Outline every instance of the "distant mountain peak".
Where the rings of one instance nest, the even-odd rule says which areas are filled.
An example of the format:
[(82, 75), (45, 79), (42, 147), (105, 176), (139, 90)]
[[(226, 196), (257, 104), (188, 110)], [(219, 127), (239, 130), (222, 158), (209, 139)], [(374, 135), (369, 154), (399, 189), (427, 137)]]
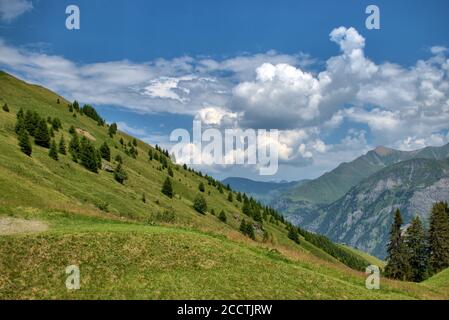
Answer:
[(395, 152), (396, 150), (382, 146), (379, 146), (375, 148), (374, 151), (376, 153), (380, 156), (387, 156)]

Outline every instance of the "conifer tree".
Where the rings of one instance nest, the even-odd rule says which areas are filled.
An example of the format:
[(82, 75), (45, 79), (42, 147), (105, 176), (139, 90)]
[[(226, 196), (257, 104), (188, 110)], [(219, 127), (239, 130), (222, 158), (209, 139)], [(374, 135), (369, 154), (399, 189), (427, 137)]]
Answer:
[(175, 176), (174, 175), (172, 168), (169, 166), (168, 169), (168, 175), (171, 177)]
[(224, 211), (225, 210), (221, 210), (220, 214), (219, 215), (219, 220), (225, 223), (226, 223), (227, 219), (226, 215)]
[(64, 138), (64, 137), (62, 134), (59, 142), (59, 153), (65, 155), (67, 154), (66, 148), (66, 144)]
[[(114, 171), (114, 179), (121, 184), (123, 184), (125, 180), (129, 179), (128, 178), (128, 176), (126, 172), (123, 168), (121, 163), (118, 163), (118, 164)], [(142, 196), (145, 197), (145, 195)], [(142, 201), (145, 202), (144, 200)], [(142, 198), (144, 199), (146, 198)]]
[(417, 215), (412, 221), (409, 227), (406, 232), (405, 238), (405, 242), (407, 246), (409, 258), (409, 263), (411, 271), (409, 281), (420, 282), (424, 280), (426, 276), (427, 272), (427, 261), (428, 257), (427, 252), (427, 241), (425, 231), (420, 219)]
[[(24, 118), (26, 128), (28, 132), (31, 136), (35, 136), (35, 132), (40, 122), (40, 118), (38, 114), (29, 110), (27, 110), (27, 111)], [(45, 123), (46, 126), (45, 120), (42, 121)]]
[(203, 182), (200, 182), (198, 188), (200, 192), (205, 192), (205, 187)]
[(75, 133), (73, 135), (71, 140), (69, 144), (69, 152), (71, 153), (73, 161), (78, 162), (79, 157), (80, 153), (80, 144), (78, 136), (75, 131)]
[(46, 121), (42, 118), (38, 123), (37, 127), (35, 128), (34, 133), (35, 143), (40, 146), (45, 148), (49, 148), (50, 146), (50, 134), (47, 125)]
[(76, 134), (76, 130), (74, 126), (72, 125), (69, 129), (69, 133), (72, 135)]
[(149, 160), (152, 161), (153, 159), (153, 153), (152, 149), (149, 149), (148, 154)]
[(170, 198), (172, 198), (174, 194), (172, 185), (171, 180), (169, 177), (167, 177), (163, 184), (161, 192), (165, 195)]
[(100, 149), (101, 157), (107, 161), (110, 162), (111, 160), (111, 153), (110, 149), (108, 145), (105, 140), (105, 142), (101, 145)]
[(410, 270), (408, 252), (401, 233), (402, 218), (399, 208), (395, 212), (394, 221), (390, 233), (390, 240), (387, 249), (388, 254), (387, 259), (387, 264), (385, 268), (385, 272), (386, 276), (393, 279), (404, 280), (404, 281), (408, 279), (410, 275)]
[(252, 224), (253, 223), (248, 222), (246, 225), (246, 232), (247, 236), (251, 238), (253, 240), (255, 240), (255, 233), (254, 228)]
[(236, 198), (238, 202), (242, 202), (242, 197), (240, 191), (239, 193), (238, 191), (237, 196)]
[(80, 142), (80, 147), (79, 158), (82, 165), (87, 169), (95, 173), (97, 173), (99, 168), (97, 155), (98, 155), (97, 151), (90, 141), (85, 137), (82, 137), (81, 141)]
[(58, 153), (56, 144), (54, 140), (52, 140), (50, 146), (49, 153), (48, 153), (51, 158), (57, 161), (58, 161)]
[(207, 203), (205, 199), (201, 194), (197, 194), (197, 196), (195, 197), (193, 206), (196, 211), (202, 214), (205, 214), (207, 210)]
[(289, 238), (295, 242), (295, 243), (299, 244), (300, 242), (298, 233), (296, 229), (297, 228), (292, 227), (289, 229), (288, 238)]
[(21, 130), (22, 129), (26, 130), (25, 120), (23, 115), (21, 116), (18, 114), (15, 127), (15, 133), (18, 134)]
[(112, 123), (109, 127), (108, 132), (110, 137), (112, 138), (117, 132), (117, 125), (116, 123)]
[(231, 190), (228, 195), (228, 200), (229, 202), (233, 202), (233, 195)]
[(242, 219), (239, 229), (243, 234), (246, 234), (247, 227), (246, 224), (246, 220), (244, 219)]
[(132, 142), (134, 147), (137, 147), (137, 141), (134, 137)]
[(2, 111), (9, 112), (10, 111), (7, 103), (5, 103), (2, 108), (4, 110)]
[(116, 154), (115, 161), (118, 163), (123, 164), (123, 162), (122, 157), (118, 154), (117, 156)]
[(18, 139), (20, 148), (22, 152), (29, 156), (31, 156), (32, 152), (32, 147), (27, 130), (26, 131), (25, 127), (21, 127), (19, 132), (18, 135)]
[(449, 211), (448, 204), (444, 202), (438, 202), (433, 206), (430, 217), (429, 240), (430, 257), (429, 258), (429, 266), (432, 273), (436, 273), (448, 267), (449, 267)]
[(248, 198), (246, 197), (244, 197), (243, 202), (242, 212), (246, 215), (251, 217), (252, 215), (252, 210), (250, 202)]

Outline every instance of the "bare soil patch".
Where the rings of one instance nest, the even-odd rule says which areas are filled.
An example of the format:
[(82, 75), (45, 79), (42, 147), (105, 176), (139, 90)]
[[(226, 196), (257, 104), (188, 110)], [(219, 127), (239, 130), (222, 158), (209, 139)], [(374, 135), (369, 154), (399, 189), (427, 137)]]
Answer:
[(48, 230), (48, 225), (42, 221), (34, 220), (28, 220), (16, 218), (8, 217), (0, 217), (0, 235), (9, 235), (22, 233), (35, 232), (42, 232)]

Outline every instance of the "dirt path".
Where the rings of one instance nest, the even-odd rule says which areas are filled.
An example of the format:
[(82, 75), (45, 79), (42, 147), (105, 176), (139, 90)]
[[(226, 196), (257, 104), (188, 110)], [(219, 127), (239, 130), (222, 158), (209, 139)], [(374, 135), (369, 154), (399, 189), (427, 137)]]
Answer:
[(15, 218), (7, 217), (0, 217), (0, 235), (9, 235), (22, 233), (33, 232), (42, 232), (47, 230), (48, 226), (44, 222), (36, 220), (27, 220)]

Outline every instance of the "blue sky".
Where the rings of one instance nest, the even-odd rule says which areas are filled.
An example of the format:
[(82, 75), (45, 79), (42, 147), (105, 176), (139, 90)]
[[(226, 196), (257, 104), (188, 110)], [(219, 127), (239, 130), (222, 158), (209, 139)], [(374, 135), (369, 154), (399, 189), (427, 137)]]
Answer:
[[(245, 128), (281, 129), (281, 166), (277, 176), (261, 177), (250, 167), (202, 167), (220, 179), (233, 174), (261, 180), (312, 178), (380, 144), (402, 149), (411, 149), (448, 142), (449, 102), (447, 49), (449, 45), (449, 1), (364, 1), (358, 0), (326, 1), (322, 0), (308, 1), (207, 1), (203, 0), (179, 1), (122, 1), (0, 0), (0, 67), (26, 80), (42, 84), (68, 97), (94, 104), (108, 121), (118, 121), (122, 128), (151, 143), (168, 144), (168, 135), (175, 128), (191, 129), (193, 119), (215, 119), (207, 124), (222, 129), (230, 125)], [(69, 31), (65, 27), (65, 8), (70, 4), (78, 5), (81, 12), (81, 29)], [(365, 26), (365, 9), (370, 3), (380, 7), (381, 30), (367, 30)], [(254, 99), (254, 92), (264, 93)]]

